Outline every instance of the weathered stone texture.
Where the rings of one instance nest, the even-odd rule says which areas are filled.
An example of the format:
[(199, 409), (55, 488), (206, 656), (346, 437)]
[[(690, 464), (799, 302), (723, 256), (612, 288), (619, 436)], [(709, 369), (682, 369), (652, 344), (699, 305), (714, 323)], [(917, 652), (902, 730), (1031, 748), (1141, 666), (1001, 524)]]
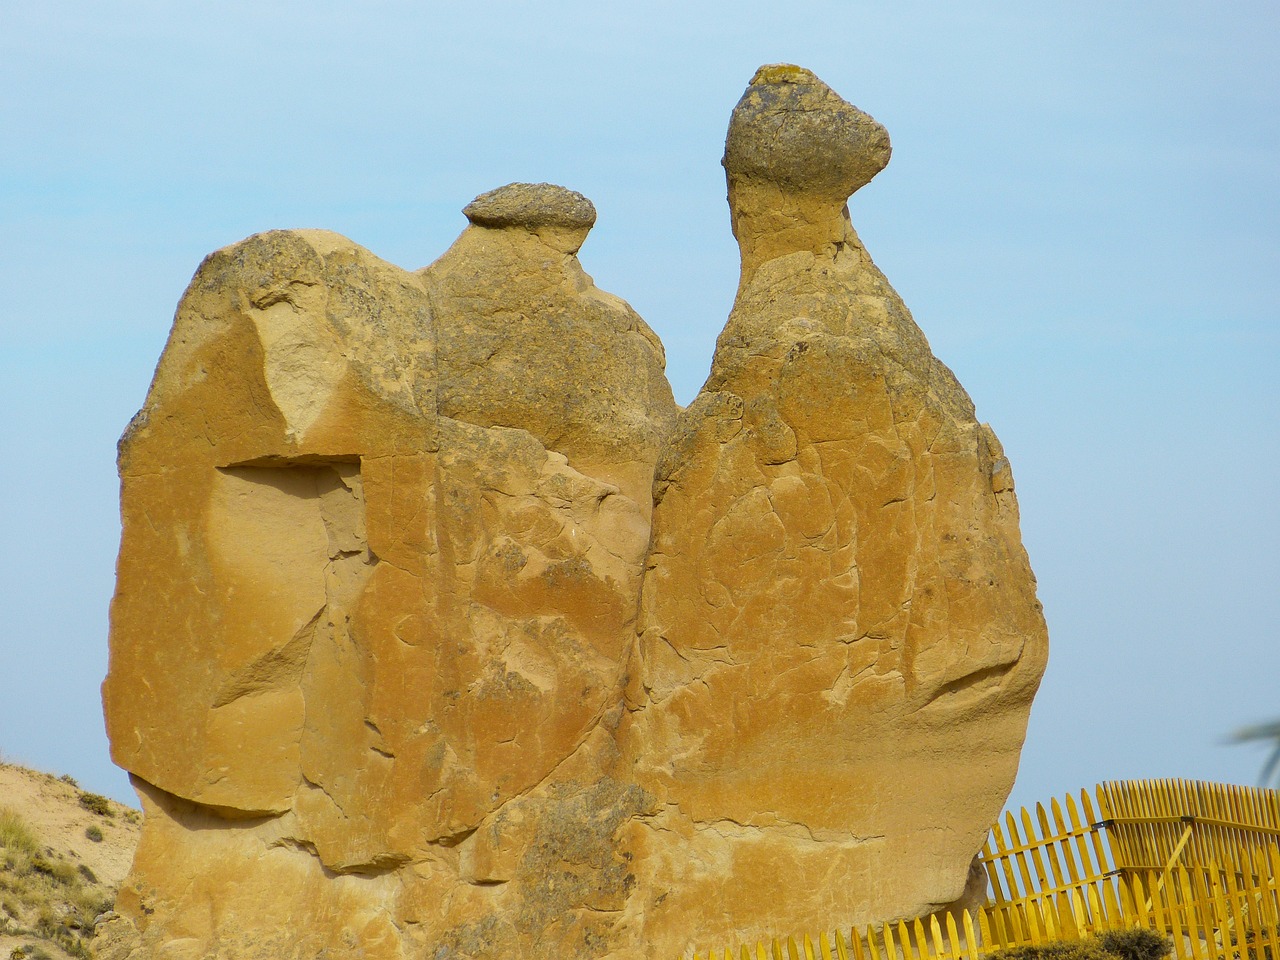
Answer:
[[(148, 892), (147, 948), (159, 951), (197, 912), (216, 917), (187, 939), (192, 951), (310, 957), (340, 931), (360, 931), (366, 915), (385, 929), (419, 914), (430, 939), (512, 911), (548, 909), (527, 846), (539, 838), (542, 861), (558, 857), (548, 824), (601, 794), (598, 762), (577, 773), (571, 760), (601, 724), (616, 718), (648, 537), (653, 463), (675, 414), (657, 338), (623, 301), (597, 291), (574, 255), (590, 223), (552, 221), (470, 228), (438, 263), (416, 275), (396, 269), (338, 236), (307, 231), (264, 234), (210, 257), (186, 294), (146, 404), (121, 444), (124, 528), (105, 703), (116, 761), (133, 773), (147, 801), (150, 827), (134, 872), (136, 890)], [(520, 195), (579, 208), (586, 200), (559, 188), (514, 186), (494, 194)]]
[[(625, 741), (636, 778), (662, 802), (662, 814), (635, 829), (642, 884), (668, 896), (643, 905), (647, 941), (676, 948), (692, 914), (713, 938), (922, 914), (961, 897), (969, 864), (1013, 783), (1030, 700), (1044, 666), (1045, 628), (1020, 540), (1008, 463), (953, 375), (932, 354), (905, 307), (866, 253), (849, 223), (843, 199), (888, 160), (883, 128), (844, 103), (806, 70), (772, 67), (760, 70), (734, 114), (725, 161), (744, 264), (739, 292), (703, 390), (682, 416), (657, 471), (653, 533)], [(766, 228), (739, 198), (787, 196)], [(749, 151), (736, 146), (735, 131), (747, 124), (772, 132)], [(827, 129), (844, 137), (812, 145)]]
[(587, 198), (551, 184), (514, 184), (482, 195), (465, 209), (471, 224), (439, 261), (411, 274), (330, 233), (293, 230), (256, 236), (207, 258), (183, 299), (146, 403), (120, 444), (123, 532), (104, 700), (115, 760), (132, 773), (148, 813), (144, 839), (118, 908), (134, 932), (110, 942), (116, 958), (615, 958), (677, 955), (696, 937), (722, 940), (919, 914), (963, 896), (970, 861), (1009, 789), (1047, 646), (1006, 459), (853, 232), (844, 200), (888, 163), (886, 131), (800, 67), (762, 67), (733, 114), (724, 159), (744, 274), (706, 386), (686, 411), (672, 402), (660, 342), (627, 303), (596, 288), (575, 256), (596, 216)]

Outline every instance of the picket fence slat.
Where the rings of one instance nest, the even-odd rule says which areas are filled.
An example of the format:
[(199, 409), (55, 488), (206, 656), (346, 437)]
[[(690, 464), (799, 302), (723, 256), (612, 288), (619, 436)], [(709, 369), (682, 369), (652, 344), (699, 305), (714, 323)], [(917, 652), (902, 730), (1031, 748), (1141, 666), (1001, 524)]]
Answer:
[(867, 960), (867, 955), (863, 949), (863, 941), (856, 929), (851, 929), (850, 936), (850, 943), (854, 956), (854, 960)]

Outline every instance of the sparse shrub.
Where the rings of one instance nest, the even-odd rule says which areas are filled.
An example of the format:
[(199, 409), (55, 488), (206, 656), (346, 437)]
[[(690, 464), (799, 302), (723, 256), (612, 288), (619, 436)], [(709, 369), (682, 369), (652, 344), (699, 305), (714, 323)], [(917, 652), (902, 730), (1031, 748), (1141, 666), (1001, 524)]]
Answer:
[(97, 815), (109, 818), (113, 816), (109, 799), (100, 795), (82, 791), (79, 795), (79, 802), (84, 808)]
[(63, 774), (58, 778), (60, 781), (78, 789), (78, 783), (70, 774)]
[(1080, 940), (1063, 940), (1042, 944), (1007, 948), (989, 954), (991, 960), (1118, 960), (1161, 960), (1172, 951), (1172, 941), (1153, 931), (1144, 929), (1130, 929), (1107, 932)]
[(1064, 940), (1035, 945), (1012, 947), (994, 952), (989, 956), (995, 960), (1113, 960), (1112, 956), (1105, 951), (1094, 938), (1084, 940)]
[(49, 877), (54, 877), (54, 865), (41, 854), (37, 853), (29, 858), (28, 865), (30, 871)]
[(77, 868), (68, 861), (56, 861), (51, 864), (52, 868), (49, 875), (58, 886), (76, 886), (79, 881), (79, 874)]
[[(42, 848), (22, 822), (13, 815), (5, 818), (4, 848), (0, 851), (5, 869), (0, 872), (0, 924), (8, 935), (31, 935), (40, 937), (78, 960), (90, 960), (85, 940), (91, 933), (87, 919), (110, 907), (110, 898), (103, 897), (97, 878), (87, 866), (70, 861), (51, 848)], [(21, 945), (20, 960), (38, 960), (49, 955), (36, 942)]]
[(35, 932), (46, 939), (54, 939), (63, 929), (62, 923), (49, 906), (45, 905), (41, 907), (34, 926)]
[[(107, 892), (90, 868), (41, 843), (25, 821), (13, 810), (0, 807), (0, 927), (7, 936), (40, 937), (51, 952), (56, 947), (77, 960), (91, 960), (87, 942), (92, 933), (92, 918), (111, 909), (113, 898), (103, 895)], [(104, 797), (82, 792), (78, 796), (84, 808), (100, 816), (112, 816), (111, 802)], [(22, 944), (13, 955), (22, 960), (53, 960), (37, 941)], [(86, 829), (86, 838), (102, 840), (102, 827), (91, 826)], [(7, 949), (0, 958), (12, 956)]]
[(27, 856), (35, 854), (39, 849), (39, 844), (34, 834), (20, 816), (15, 812), (6, 808), (0, 808), (0, 846), (12, 853)]
[[(55, 861), (42, 854), (36, 854), (30, 858), (28, 862), (29, 871), (45, 876), (56, 886), (74, 886), (77, 881), (77, 871), (70, 863), (63, 861)], [(20, 868), (18, 873), (22, 873)]]
[(100, 842), (105, 838), (102, 831), (97, 825), (90, 825), (85, 831), (86, 838), (94, 842)]
[(1172, 952), (1173, 944), (1170, 939), (1152, 930), (1139, 928), (1109, 931), (1097, 935), (1096, 939), (1104, 950), (1125, 960), (1161, 960)]
[(28, 956), (28, 947), (19, 945), (14, 947), (9, 954), (10, 960), (27, 960)]

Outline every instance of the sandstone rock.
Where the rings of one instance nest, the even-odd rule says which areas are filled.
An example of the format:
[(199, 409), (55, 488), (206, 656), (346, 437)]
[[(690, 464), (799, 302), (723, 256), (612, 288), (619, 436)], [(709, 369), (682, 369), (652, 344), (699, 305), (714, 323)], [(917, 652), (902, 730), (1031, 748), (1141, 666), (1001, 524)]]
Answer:
[(643, 587), (640, 644), (622, 739), (635, 778), (661, 804), (659, 816), (631, 823), (628, 838), (646, 900), (633, 905), (654, 955), (677, 952), (687, 943), (691, 919), (711, 942), (918, 915), (960, 898), (970, 862), (1012, 786), (1032, 695), (1045, 665), (1046, 635), (1029, 566), (1018, 537), (1016, 501), (1001, 448), (950, 371), (934, 358), (902, 302), (870, 260), (849, 223), (845, 197), (885, 165), (889, 150), (884, 130), (803, 69), (778, 65), (760, 69), (734, 113), (724, 158), (744, 274), (706, 386), (681, 418), (658, 467), (651, 553)]
[[(336, 235), (301, 230), (257, 236), (208, 258), (185, 296), (146, 403), (121, 443), (123, 534), (105, 704), (115, 759), (133, 774), (148, 813), (147, 832), (121, 903), (143, 934), (142, 955), (316, 956), (355, 937), (369, 956), (401, 956), (407, 943), (447, 942), (463, 929), (564, 900), (526, 905), (569, 830), (546, 839), (557, 805), (579, 809), (587, 796), (617, 795), (618, 810), (635, 810), (634, 787), (603, 788), (599, 763), (573, 760), (602, 725), (616, 719), (648, 534), (652, 469), (675, 414), (658, 340), (625, 302), (598, 291), (573, 256), (592, 220), (584, 197), (544, 185), (496, 190), (469, 207), (479, 220), (438, 263), (417, 274), (400, 271)], [(556, 936), (529, 924), (489, 936), (494, 951)], [(528, 830), (499, 829), (526, 808), (538, 811)], [(590, 922), (562, 934), (586, 938)], [(595, 858), (613, 859), (611, 839)]]
[(665, 356), (658, 338), (626, 302), (595, 287), (575, 256), (595, 218), (594, 208), (583, 195), (547, 184), (513, 184), (482, 195), (465, 208), (472, 222), (447, 253), (420, 274), (441, 317), (436, 389), (440, 414), (468, 424), (524, 428), (549, 449), (563, 453), (578, 470), (613, 481), (644, 512), (645, 529), (638, 532), (642, 548), (646, 545), (653, 465), (674, 417), (675, 405), (663, 374)]
[(112, 932), (111, 960), (163, 958), (612, 958), (677, 956), (697, 937), (732, 938), (917, 914), (961, 896), (971, 860), (1009, 788), (1045, 650), (1045, 631), (1019, 535), (1011, 475), (998, 443), (857, 240), (843, 202), (889, 160), (885, 130), (798, 66), (762, 67), (733, 114), (725, 154), (733, 228), (742, 249), (743, 277), (706, 386), (687, 411), (673, 404), (660, 342), (627, 303), (596, 288), (576, 257), (596, 214), (585, 196), (548, 184), (511, 184), (475, 198), (458, 241), (430, 267), (407, 273), (332, 233), (290, 230), (256, 236), (207, 258), (184, 297), (145, 405), (120, 443), (123, 531), (104, 704), (115, 760), (132, 773), (148, 819)]

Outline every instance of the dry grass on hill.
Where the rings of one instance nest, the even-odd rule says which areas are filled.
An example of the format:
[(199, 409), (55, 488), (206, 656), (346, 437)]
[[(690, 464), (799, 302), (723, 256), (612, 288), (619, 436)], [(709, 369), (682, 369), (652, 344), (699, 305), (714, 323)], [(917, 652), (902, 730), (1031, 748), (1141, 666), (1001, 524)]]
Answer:
[(0, 960), (64, 960), (87, 957), (96, 917), (110, 910), (118, 887), (129, 868), (140, 830), (140, 812), (109, 799), (81, 790), (69, 776), (60, 778), (0, 761)]

